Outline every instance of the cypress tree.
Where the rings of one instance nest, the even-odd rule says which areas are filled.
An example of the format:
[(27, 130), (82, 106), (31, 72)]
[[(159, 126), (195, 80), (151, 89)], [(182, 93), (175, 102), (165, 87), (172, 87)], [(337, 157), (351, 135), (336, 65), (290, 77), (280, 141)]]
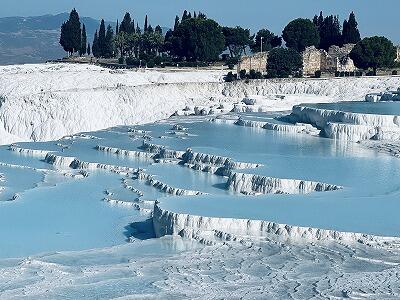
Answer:
[(144, 27), (144, 32), (145, 34), (148, 30), (148, 17), (146, 14), (145, 18)]
[(141, 30), (137, 22), (136, 32), (139, 36), (141, 34)]
[(68, 20), (62, 24), (61, 28), (60, 43), (64, 50), (70, 54), (81, 50), (81, 27), (78, 13), (74, 8), (71, 12)]
[(87, 46), (87, 36), (86, 31), (85, 24), (83, 24), (82, 29), (81, 46), (79, 55), (80, 53), (81, 57), (82, 55), (86, 54)]
[(127, 12), (126, 12), (122, 21), (120, 25), (119, 32), (131, 33), (134, 32), (134, 21), (133, 23), (130, 14)]
[(90, 43), (88, 43), (87, 48), (87, 53), (90, 57), (91, 54), (91, 50)]
[(105, 50), (104, 57), (109, 58), (113, 56), (113, 42), (114, 34), (111, 25), (108, 25), (106, 34), (105, 39)]
[(154, 32), (157, 34), (162, 35), (162, 27), (161, 29), (160, 25), (157, 25), (155, 28)]
[(342, 34), (343, 38), (343, 42), (344, 44), (349, 43), (357, 43), (361, 40), (360, 35), (358, 28), (358, 24), (356, 20), (354, 12), (350, 12), (352, 13), (349, 16), (349, 20), (347, 21), (345, 20), (343, 24), (343, 30)]
[(179, 23), (179, 18), (180, 17), (176, 16), (173, 30), (175, 31), (179, 25), (180, 21)]
[(116, 35), (118, 35), (119, 31), (119, 23), (118, 25), (119, 22), (117, 18), (116, 29)]
[(188, 20), (188, 15), (187, 10), (184, 10), (182, 17), (182, 22), (186, 20), (187, 18)]
[(92, 46), (92, 52), (95, 57), (100, 57), (99, 48), (98, 34), (97, 30), (96, 30), (93, 41)]
[(106, 45), (106, 32), (104, 19), (102, 19), (101, 22), (98, 35), (98, 44), (99, 56), (101, 57), (105, 56), (106, 52), (107, 52)]
[(70, 31), (71, 41), (70, 48), (72, 53), (73, 53), (80, 50), (81, 48), (81, 26), (79, 16), (75, 8), (70, 12), (70, 17), (68, 21), (68, 30)]

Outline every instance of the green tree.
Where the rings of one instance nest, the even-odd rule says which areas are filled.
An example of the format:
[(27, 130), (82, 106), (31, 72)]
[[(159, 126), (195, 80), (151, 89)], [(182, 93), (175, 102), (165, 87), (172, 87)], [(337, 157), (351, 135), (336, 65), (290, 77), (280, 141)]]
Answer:
[(148, 16), (147, 15), (145, 16), (144, 27), (143, 32), (146, 33), (148, 29)]
[(217, 22), (211, 19), (205, 17), (200, 17), (200, 13), (196, 19), (186, 17), (186, 19), (179, 24), (177, 28), (173, 33), (172, 42), (172, 53), (180, 58), (192, 61), (213, 61), (217, 60), (219, 56), (225, 48), (225, 39), (221, 28)]
[(282, 36), (286, 43), (287, 47), (295, 49), (299, 52), (303, 51), (306, 47), (314, 45), (315, 46), (319, 46), (320, 39), (318, 31), (316, 26), (311, 20), (307, 19), (303, 19), (299, 18), (292, 21), (284, 28)]
[(358, 42), (350, 53), (350, 57), (355, 63), (356, 67), (364, 69), (372, 68), (375, 75), (378, 68), (392, 68), (395, 64), (396, 54), (396, 50), (392, 42), (386, 38), (381, 36), (375, 36), (371, 37), (365, 38)]
[(119, 32), (124, 32), (129, 34), (134, 32), (135, 31), (135, 27), (134, 22), (131, 17), (130, 14), (131, 13), (126, 12), (122, 21), (119, 28)]
[(92, 46), (92, 52), (93, 56), (97, 57), (96, 58), (101, 56), (101, 53), (99, 52), (99, 48), (98, 33), (96, 29), (96, 32), (95, 32), (93, 41)]
[(281, 46), (282, 42), (281, 38), (277, 36), (273, 33), (271, 32), (267, 29), (261, 29), (256, 34), (254, 43), (252, 43), (251, 48), (252, 52), (260, 52), (261, 50), (261, 38), (262, 40), (262, 51), (268, 51), (272, 49), (273, 48)]
[[(318, 29), (320, 37), (320, 41), (319, 48), (322, 49), (328, 50), (330, 46), (334, 45), (341, 46), (342, 44), (342, 38), (339, 21), (338, 17), (331, 15), (323, 18), (322, 11), (318, 20)], [(324, 19), (321, 21), (321, 17)], [(315, 16), (314, 19), (315, 21)]]
[(121, 31), (115, 36), (114, 40), (114, 44), (116, 48), (117, 48), (120, 55), (122, 58), (125, 54), (125, 50), (127, 46), (127, 33), (123, 31)]
[(88, 43), (87, 48), (87, 53), (90, 57), (91, 54), (91, 50), (90, 43)]
[(268, 74), (272, 77), (279, 77), (283, 78), (300, 73), (303, 66), (302, 56), (295, 50), (290, 48), (284, 49), (286, 48), (274, 48), (269, 52), (267, 64), (267, 70)]
[(81, 47), (79, 52), (80, 56), (85, 55), (87, 51), (87, 37), (85, 25), (84, 23), (82, 26), (82, 32), (81, 43)]
[(107, 51), (106, 38), (106, 32), (104, 19), (101, 20), (99, 31), (98, 34), (98, 45), (99, 55), (100, 57), (104, 57)]
[(105, 38), (105, 47), (103, 55), (105, 58), (109, 58), (113, 56), (113, 47), (114, 33), (112, 28), (111, 25), (108, 25)]
[(61, 28), (60, 41), (59, 41), (64, 50), (70, 54), (72, 54), (81, 49), (81, 26), (79, 16), (75, 8), (71, 12), (69, 18), (66, 22), (62, 24)]
[(361, 40), (360, 35), (358, 28), (358, 24), (356, 20), (354, 12), (351, 12), (349, 16), (349, 21), (345, 20), (343, 24), (343, 29), (342, 33), (343, 41), (344, 44), (351, 43), (355, 44), (359, 42)]
[(242, 55), (242, 53), (245, 53), (246, 47), (251, 45), (252, 39), (250, 36), (250, 30), (242, 28), (238, 26), (233, 28), (231, 27), (223, 27), (222, 32), (225, 38), (225, 45), (228, 49), (230, 53), (231, 57), (237, 57)]

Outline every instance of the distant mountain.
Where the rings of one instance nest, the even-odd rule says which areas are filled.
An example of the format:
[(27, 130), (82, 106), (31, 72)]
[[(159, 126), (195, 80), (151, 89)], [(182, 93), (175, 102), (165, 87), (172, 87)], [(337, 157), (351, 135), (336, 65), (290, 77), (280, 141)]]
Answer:
[[(30, 17), (10, 17), (0, 18), (0, 65), (43, 62), (47, 60), (60, 58), (66, 55), (59, 43), (60, 27), (62, 23), (68, 19), (69, 14), (63, 13), (61, 14)], [(87, 17), (81, 17), (81, 22), (85, 23), (86, 31), (87, 29), (88, 40), (92, 40), (95, 30), (100, 26), (100, 21)], [(110, 23), (114, 28), (116, 23), (106, 22), (106, 26)]]

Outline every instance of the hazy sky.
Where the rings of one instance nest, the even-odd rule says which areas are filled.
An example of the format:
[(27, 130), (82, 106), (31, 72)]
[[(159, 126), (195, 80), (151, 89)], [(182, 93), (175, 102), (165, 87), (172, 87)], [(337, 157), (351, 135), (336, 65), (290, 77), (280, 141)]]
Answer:
[(200, 10), (204, 12), (210, 17), (215, 19), (221, 24), (230, 26), (238, 24), (243, 27), (250, 28), (253, 32), (264, 26), (279, 35), (284, 27), (291, 19), (298, 17), (310, 17), (322, 10), (326, 14), (339, 14), (341, 22), (351, 11), (355, 11), (362, 36), (379, 35), (385, 35), (396, 43), (400, 43), (400, 28), (399, 24), (400, 0), (245, 0), (241, 1), (235, 0), (114, 0), (1, 0), (2, 6), (0, 16), (29, 16), (47, 14), (53, 14), (69, 11), (75, 6), (81, 16), (89, 16), (97, 19), (102, 18), (109, 20), (121, 19), (122, 15), (127, 11), (131, 12), (136, 19), (142, 20), (147, 12), (151, 24), (172, 27), (174, 16), (181, 13), (184, 9), (191, 10)]

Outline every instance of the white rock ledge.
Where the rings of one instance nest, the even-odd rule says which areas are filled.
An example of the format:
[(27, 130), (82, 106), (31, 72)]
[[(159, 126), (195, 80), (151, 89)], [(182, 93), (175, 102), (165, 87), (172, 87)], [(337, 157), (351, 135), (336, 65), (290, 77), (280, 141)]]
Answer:
[(359, 233), (346, 232), (308, 227), (295, 226), (267, 221), (243, 219), (212, 217), (198, 216), (187, 214), (176, 213), (163, 209), (156, 203), (154, 207), (153, 218), (153, 225), (156, 236), (161, 237), (167, 235), (185, 235), (185, 232), (217, 231), (221, 231), (231, 235), (252, 237), (255, 238), (264, 237), (275, 238), (281, 240), (304, 241), (338, 241), (350, 243), (357, 242), (370, 245), (383, 244), (389, 245), (399, 243), (400, 239), (395, 237), (383, 237)]
[(276, 178), (258, 175), (241, 173), (231, 172), (227, 182), (227, 186), (230, 190), (244, 194), (249, 195), (267, 194), (271, 193), (280, 194), (302, 194), (314, 192), (331, 191), (342, 189), (343, 187), (336, 185), (303, 180)]

